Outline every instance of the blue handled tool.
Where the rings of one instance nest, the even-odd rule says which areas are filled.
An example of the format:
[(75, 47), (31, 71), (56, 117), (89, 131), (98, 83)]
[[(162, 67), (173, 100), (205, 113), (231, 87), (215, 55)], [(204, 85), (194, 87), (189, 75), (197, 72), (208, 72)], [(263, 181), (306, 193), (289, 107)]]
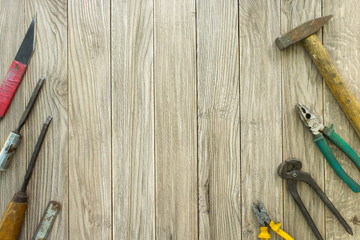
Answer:
[(330, 165), (335, 171), (342, 180), (356, 193), (360, 192), (360, 185), (353, 180), (343, 169), (339, 163), (336, 158), (324, 137), (324, 135), (345, 153), (356, 165), (360, 170), (360, 157), (356, 153), (334, 130), (334, 124), (330, 128), (323, 125), (315, 114), (305, 106), (298, 102), (297, 107), (301, 119), (304, 123), (310, 130), (314, 136), (314, 141), (317, 145), (324, 156)]

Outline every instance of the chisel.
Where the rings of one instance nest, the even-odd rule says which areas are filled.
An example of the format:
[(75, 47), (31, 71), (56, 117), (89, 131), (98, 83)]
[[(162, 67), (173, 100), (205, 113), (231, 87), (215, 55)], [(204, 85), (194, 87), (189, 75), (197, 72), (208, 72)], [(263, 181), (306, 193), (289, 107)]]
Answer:
[(27, 68), (31, 57), (33, 53), (35, 48), (36, 32), (36, 14), (33, 18), (21, 45), (15, 57), (15, 58), (11, 64), (7, 74), (4, 79), (0, 87), (0, 121), (4, 117), (7, 110), (19, 86)]
[(34, 149), (24, 180), (20, 191), (16, 193), (11, 201), (8, 206), (0, 222), (0, 240), (16, 240), (21, 229), (24, 220), (27, 207), (27, 195), (26, 190), (34, 168), (36, 161), (47, 131), (52, 118), (51, 116), (48, 116), (43, 126), (37, 142)]
[(61, 208), (61, 204), (59, 202), (53, 201), (49, 201), (48, 205), (42, 216), (40, 223), (37, 228), (32, 238), (32, 240), (46, 240), (49, 235), (50, 231)]
[(21, 138), (20, 131), (23, 126), (28, 118), (40, 91), (43, 85), (45, 78), (41, 77), (38, 81), (38, 82), (27, 105), (23, 114), (18, 124), (18, 126), (15, 131), (10, 132), (10, 133), (0, 153), (0, 171), (6, 171), (10, 163), (21, 140)]

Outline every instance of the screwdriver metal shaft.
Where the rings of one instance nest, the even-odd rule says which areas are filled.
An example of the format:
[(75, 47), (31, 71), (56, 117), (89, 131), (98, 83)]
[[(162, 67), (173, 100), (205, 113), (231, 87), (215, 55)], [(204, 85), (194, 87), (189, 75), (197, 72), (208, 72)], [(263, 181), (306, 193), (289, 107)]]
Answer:
[(23, 114), (15, 131), (10, 132), (10, 133), (0, 153), (0, 171), (6, 171), (10, 163), (21, 140), (21, 136), (20, 131), (23, 126), (28, 118), (37, 98), (42, 87), (45, 79), (46, 78), (42, 77), (38, 80), (38, 82), (32, 94)]
[(38, 155), (41, 147), (43, 143), (45, 136), (52, 118), (53, 117), (49, 116), (44, 123), (33, 153), (30, 162), (20, 191), (16, 193), (11, 201), (8, 206), (0, 222), (0, 239), (12, 240), (16, 240), (20, 232), (25, 216), (28, 203), (27, 202), (27, 196), (26, 189), (33, 171), (36, 161)]

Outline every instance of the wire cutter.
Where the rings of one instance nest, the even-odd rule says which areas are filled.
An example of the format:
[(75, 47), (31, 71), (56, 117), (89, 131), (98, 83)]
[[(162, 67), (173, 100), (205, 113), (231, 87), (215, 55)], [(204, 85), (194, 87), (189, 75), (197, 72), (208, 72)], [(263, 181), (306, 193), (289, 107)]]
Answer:
[(360, 185), (353, 180), (343, 169), (339, 163), (336, 158), (324, 137), (324, 135), (345, 153), (356, 165), (360, 170), (360, 158), (352, 148), (334, 131), (334, 125), (332, 124), (330, 128), (323, 125), (315, 114), (305, 106), (298, 102), (297, 107), (301, 119), (305, 125), (309, 128), (312, 133), (314, 137), (314, 141), (317, 145), (329, 164), (335, 171), (340, 178), (356, 193), (360, 192)]
[(263, 204), (259, 201), (257, 202), (259, 203), (253, 203), (253, 211), (259, 222), (261, 226), (260, 228), (260, 232), (258, 236), (261, 240), (263, 240), (270, 239), (271, 235), (268, 231), (268, 226), (276, 233), (280, 236), (286, 240), (294, 240), (293, 238), (281, 229), (280, 230), (281, 223), (279, 223), (275, 224), (269, 217)]
[(352, 235), (353, 233), (351, 228), (332, 203), (314, 180), (309, 173), (304, 172), (300, 171), (302, 164), (299, 160), (293, 159), (284, 162), (279, 165), (278, 169), (278, 173), (281, 178), (287, 180), (287, 188), (290, 193), (304, 216), (307, 222), (316, 236), (318, 240), (323, 240), (323, 239), (313, 220), (310, 215), (302, 201), (298, 193), (297, 186), (297, 181), (302, 181), (306, 183), (314, 190), (329, 209), (335, 216), (338, 220), (344, 227), (348, 233)]

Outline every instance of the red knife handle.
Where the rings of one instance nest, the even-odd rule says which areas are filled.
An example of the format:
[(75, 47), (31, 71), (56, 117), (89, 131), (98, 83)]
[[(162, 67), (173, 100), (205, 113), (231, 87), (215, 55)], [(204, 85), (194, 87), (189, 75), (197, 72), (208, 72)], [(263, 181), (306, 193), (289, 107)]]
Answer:
[(15, 94), (17, 89), (20, 84), (27, 67), (28, 66), (24, 64), (15, 60), (14, 60), (11, 65), (7, 74), (0, 88), (0, 118), (4, 117), (5, 114), (10, 104), (12, 99)]

